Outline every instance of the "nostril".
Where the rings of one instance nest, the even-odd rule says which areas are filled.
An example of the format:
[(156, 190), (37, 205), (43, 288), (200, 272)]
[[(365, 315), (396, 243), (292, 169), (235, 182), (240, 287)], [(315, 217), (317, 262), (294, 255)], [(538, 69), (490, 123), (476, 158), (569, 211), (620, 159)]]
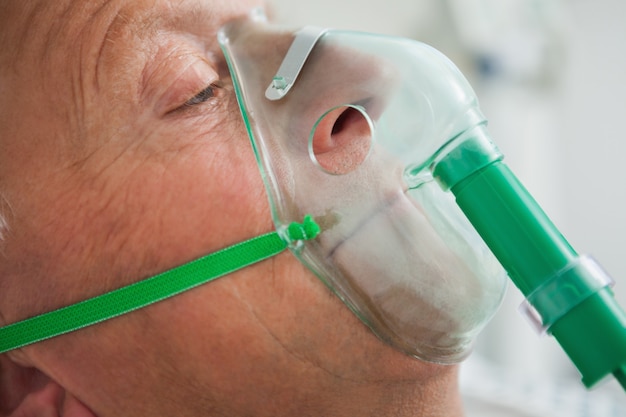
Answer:
[(340, 133), (344, 128), (347, 124), (353, 122), (358, 122), (364, 119), (359, 111), (352, 107), (346, 107), (343, 111), (339, 116), (335, 122), (332, 129), (331, 136)]
[(372, 140), (372, 121), (362, 108), (352, 105), (347, 105), (334, 108), (325, 113), (314, 126), (309, 143), (309, 151), (314, 162), (325, 171), (332, 174), (345, 174), (352, 171), (362, 164), (369, 152)]

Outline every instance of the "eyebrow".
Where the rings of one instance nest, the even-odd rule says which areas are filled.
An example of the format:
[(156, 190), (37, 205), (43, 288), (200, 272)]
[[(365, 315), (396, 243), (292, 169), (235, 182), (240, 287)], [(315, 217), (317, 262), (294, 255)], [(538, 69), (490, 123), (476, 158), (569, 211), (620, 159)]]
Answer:
[(158, 32), (185, 32), (197, 35), (208, 45), (217, 45), (215, 15), (211, 9), (198, 0), (186, 0), (169, 7), (149, 8), (130, 14), (126, 8), (119, 8), (114, 16), (110, 17), (99, 48), (96, 69), (100, 66), (100, 62), (103, 58), (107, 44), (115, 42), (115, 34), (117, 30), (132, 30), (139, 38), (152, 39)]

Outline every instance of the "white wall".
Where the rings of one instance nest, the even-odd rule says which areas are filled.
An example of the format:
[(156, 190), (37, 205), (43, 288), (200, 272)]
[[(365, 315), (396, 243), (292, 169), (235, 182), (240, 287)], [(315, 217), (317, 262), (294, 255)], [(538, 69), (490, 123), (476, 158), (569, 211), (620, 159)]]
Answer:
[[(490, 120), (490, 129), (510, 165), (578, 251), (594, 255), (617, 281), (617, 298), (626, 307), (626, 174), (626, 136), (623, 126), (626, 122), (626, 3), (622, 0), (490, 0), (311, 0), (305, 1), (273, 0), (275, 19), (300, 25), (309, 24), (371, 31), (413, 37), (434, 45), (455, 60), (474, 84), (484, 111)], [(512, 287), (501, 311), (480, 341), (478, 351), (496, 362), (518, 371), (538, 375), (568, 376), (574, 372), (555, 343), (549, 338), (538, 339), (517, 314), (514, 307), (522, 298)], [(480, 54), (500, 57), (505, 68), (499, 76), (483, 78), (472, 63)], [(541, 17), (533, 20), (528, 13)]]

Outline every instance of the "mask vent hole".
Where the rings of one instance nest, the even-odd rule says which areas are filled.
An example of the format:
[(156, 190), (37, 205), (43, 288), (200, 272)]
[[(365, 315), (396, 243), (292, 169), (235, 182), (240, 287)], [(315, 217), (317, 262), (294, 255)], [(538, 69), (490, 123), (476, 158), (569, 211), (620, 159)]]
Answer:
[(309, 143), (309, 153), (315, 164), (327, 173), (335, 175), (342, 175), (353, 171), (361, 165), (367, 157), (372, 146), (373, 134), (373, 123), (362, 107), (353, 105), (345, 105), (333, 108), (322, 115), (315, 124), (311, 133)]

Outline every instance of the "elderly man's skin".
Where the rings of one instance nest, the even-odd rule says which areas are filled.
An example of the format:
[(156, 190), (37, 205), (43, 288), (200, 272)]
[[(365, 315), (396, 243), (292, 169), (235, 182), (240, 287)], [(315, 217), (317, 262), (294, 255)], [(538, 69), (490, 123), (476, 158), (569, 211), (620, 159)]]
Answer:
[[(7, 324), (108, 291), (273, 229), (264, 188), (238, 110), (225, 63), (215, 40), (218, 26), (256, 5), (255, 0), (215, 0), (41, 1), (3, 0), (0, 4), (0, 200), (2, 242), (0, 261), (0, 324)], [(356, 317), (287, 251), (281, 255), (164, 302), (101, 324), (0, 356), (0, 416), (264, 416), (461, 416), (455, 367), (429, 364), (407, 357), (378, 340)], [(185, 104), (213, 82), (215, 95)]]

